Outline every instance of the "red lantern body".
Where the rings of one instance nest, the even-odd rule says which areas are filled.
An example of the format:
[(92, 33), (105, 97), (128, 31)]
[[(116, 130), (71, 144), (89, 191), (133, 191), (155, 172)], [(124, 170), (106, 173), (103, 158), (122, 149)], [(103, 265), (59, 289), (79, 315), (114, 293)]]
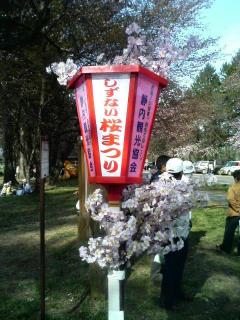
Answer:
[(157, 105), (160, 89), (167, 86), (167, 80), (144, 68), (138, 65), (120, 66), (115, 65), (113, 66), (102, 66), (82, 67), (72, 79), (68, 83), (68, 88), (75, 89), (76, 100), (79, 122), (83, 139), (83, 144), (88, 166), (88, 177), (90, 183), (97, 183), (104, 184), (111, 193), (115, 194), (112, 198), (119, 198), (118, 191), (124, 186), (128, 184), (142, 183), (142, 173)]

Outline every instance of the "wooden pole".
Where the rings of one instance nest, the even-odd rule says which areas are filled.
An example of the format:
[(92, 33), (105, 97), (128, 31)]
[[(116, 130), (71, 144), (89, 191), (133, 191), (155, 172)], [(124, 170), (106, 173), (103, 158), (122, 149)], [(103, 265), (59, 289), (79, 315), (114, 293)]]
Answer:
[(83, 140), (79, 139), (78, 156), (79, 169), (78, 178), (78, 191), (80, 206), (80, 210), (78, 218), (78, 236), (80, 241), (84, 241), (89, 239), (90, 234), (89, 215), (86, 210), (85, 207), (85, 203), (87, 196), (87, 184), (86, 165), (82, 141)]
[[(84, 154), (83, 144), (80, 138), (79, 140), (78, 156), (79, 168), (79, 173), (78, 177), (79, 185), (79, 190), (80, 212), (78, 218), (78, 236), (80, 241), (87, 241), (91, 235), (94, 237), (100, 235), (100, 231), (98, 225), (95, 221), (91, 220), (88, 213), (85, 208), (85, 202), (89, 194), (93, 192), (95, 189), (101, 186), (94, 184), (89, 184), (87, 180), (87, 173), (86, 162)], [(106, 294), (106, 276), (100, 268), (95, 264), (89, 264), (89, 275), (90, 293), (93, 298), (101, 297)]]

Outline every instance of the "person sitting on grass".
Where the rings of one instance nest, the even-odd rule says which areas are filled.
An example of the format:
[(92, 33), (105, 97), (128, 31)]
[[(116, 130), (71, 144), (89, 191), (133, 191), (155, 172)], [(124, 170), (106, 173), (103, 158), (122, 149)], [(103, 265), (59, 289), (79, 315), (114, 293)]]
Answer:
[(233, 245), (234, 238), (234, 234), (236, 229), (239, 224), (240, 218), (240, 170), (235, 170), (232, 175), (235, 181), (229, 188), (227, 193), (228, 207), (227, 215), (228, 215), (226, 219), (225, 230), (222, 244), (218, 245), (217, 246), (217, 250), (220, 252), (231, 253)]

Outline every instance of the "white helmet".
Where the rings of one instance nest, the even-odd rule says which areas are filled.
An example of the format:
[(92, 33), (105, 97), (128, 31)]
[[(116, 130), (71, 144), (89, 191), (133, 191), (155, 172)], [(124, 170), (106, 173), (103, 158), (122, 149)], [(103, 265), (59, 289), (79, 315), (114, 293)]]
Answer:
[(189, 174), (194, 172), (195, 170), (192, 162), (187, 160), (186, 160), (184, 161), (183, 162), (183, 173), (185, 174)]
[(181, 159), (177, 158), (172, 158), (168, 160), (166, 164), (166, 171), (169, 173), (179, 173), (183, 171), (183, 161)]

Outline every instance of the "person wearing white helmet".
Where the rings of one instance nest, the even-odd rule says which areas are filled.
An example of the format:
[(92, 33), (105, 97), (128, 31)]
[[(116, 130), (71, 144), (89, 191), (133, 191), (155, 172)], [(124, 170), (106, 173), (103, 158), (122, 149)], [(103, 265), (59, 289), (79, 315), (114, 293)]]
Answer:
[(186, 161), (183, 161), (183, 173), (182, 180), (188, 182), (189, 182), (189, 181), (192, 176), (192, 175), (195, 171), (195, 170), (194, 166), (192, 162), (188, 160), (184, 160)]
[[(162, 273), (163, 275), (161, 288), (160, 305), (162, 307), (169, 310), (174, 309), (176, 303), (180, 300), (191, 300), (183, 294), (181, 286), (185, 264), (187, 256), (188, 248), (189, 222), (189, 216), (187, 211), (186, 214), (178, 218), (174, 222), (173, 227), (174, 231), (178, 238), (182, 238), (184, 242), (183, 248), (177, 251), (170, 252), (164, 256), (164, 263), (162, 267)], [(172, 158), (167, 162), (166, 167), (166, 172), (171, 175), (173, 179), (181, 180), (183, 173), (183, 161), (178, 158)]]
[(177, 180), (181, 180), (183, 172), (183, 161), (179, 158), (170, 158), (166, 164), (166, 172), (167, 174), (172, 176)]
[(168, 181), (169, 179), (172, 180), (172, 179), (181, 180), (181, 179), (183, 172), (183, 162), (181, 159), (177, 158), (170, 158), (166, 163), (165, 171), (159, 176), (159, 179)]

